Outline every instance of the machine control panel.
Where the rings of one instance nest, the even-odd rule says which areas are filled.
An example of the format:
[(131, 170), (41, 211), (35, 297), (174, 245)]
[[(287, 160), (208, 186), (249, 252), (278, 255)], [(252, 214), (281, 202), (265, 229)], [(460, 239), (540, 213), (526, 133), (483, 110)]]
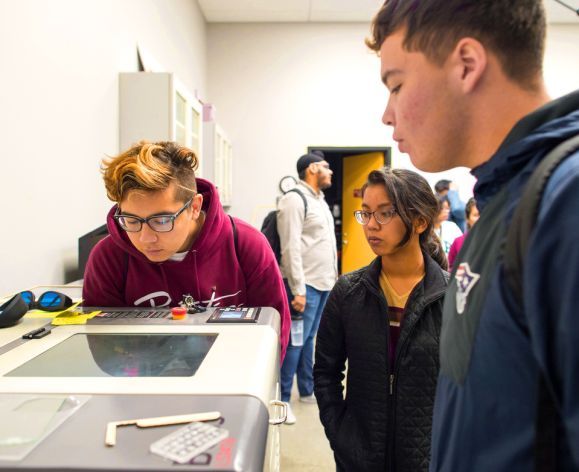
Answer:
[(207, 321), (207, 323), (256, 323), (259, 316), (260, 308), (250, 307), (228, 307), (215, 309)]

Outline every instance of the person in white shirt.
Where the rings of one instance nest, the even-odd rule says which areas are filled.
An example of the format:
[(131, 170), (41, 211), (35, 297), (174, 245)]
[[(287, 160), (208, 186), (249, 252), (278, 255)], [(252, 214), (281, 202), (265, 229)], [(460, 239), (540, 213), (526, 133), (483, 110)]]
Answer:
[[(300, 157), (297, 162), (297, 170), (300, 180), (295, 191), (287, 192), (278, 202), (277, 224), (281, 248), (281, 271), (285, 282), (293, 320), (303, 315), (303, 342), (291, 339), (281, 370), (281, 399), (288, 404), (288, 417), (286, 424), (295, 424), (295, 417), (289, 405), (294, 375), (297, 375), (297, 384), (301, 402), (315, 403), (313, 376), (313, 358), (314, 340), (326, 300), (338, 276), (337, 265), (337, 251), (333, 217), (322, 191), (331, 186), (332, 172), (329, 165), (321, 155), (309, 153)], [(307, 212), (303, 203), (307, 201)]]
[(455, 239), (463, 234), (461, 230), (456, 223), (449, 221), (450, 209), (450, 203), (448, 197), (442, 195), (439, 199), (439, 205), (440, 209), (438, 218), (435, 223), (434, 228), (435, 232), (441, 241), (445, 254), (448, 256), (451, 246)]

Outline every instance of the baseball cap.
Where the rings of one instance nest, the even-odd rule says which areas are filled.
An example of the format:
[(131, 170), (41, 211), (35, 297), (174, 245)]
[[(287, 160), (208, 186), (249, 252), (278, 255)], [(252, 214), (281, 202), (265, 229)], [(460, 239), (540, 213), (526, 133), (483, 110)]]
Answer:
[(298, 174), (307, 168), (311, 163), (321, 162), (325, 159), (317, 154), (309, 153), (301, 156), (298, 160), (296, 166)]

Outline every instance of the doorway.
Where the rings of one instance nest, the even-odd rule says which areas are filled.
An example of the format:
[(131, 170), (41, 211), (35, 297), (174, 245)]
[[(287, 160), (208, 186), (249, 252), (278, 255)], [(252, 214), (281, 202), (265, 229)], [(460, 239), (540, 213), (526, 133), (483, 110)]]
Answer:
[(391, 166), (391, 147), (333, 147), (309, 146), (308, 152), (321, 151), (333, 172), (332, 186), (324, 192), (326, 200), (334, 216), (338, 256), (338, 269), (340, 274), (349, 272), (367, 265), (375, 256), (366, 242), (361, 226), (354, 221), (353, 211), (360, 208), (361, 202), (361, 188), (369, 172), (382, 166)]

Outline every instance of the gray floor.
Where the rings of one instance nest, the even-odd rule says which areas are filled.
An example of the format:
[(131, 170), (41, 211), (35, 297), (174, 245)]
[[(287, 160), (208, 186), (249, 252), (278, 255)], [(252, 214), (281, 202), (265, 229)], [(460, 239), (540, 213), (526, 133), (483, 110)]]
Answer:
[(335, 465), (332, 453), (320, 422), (317, 405), (299, 402), (296, 388), (292, 393), (291, 406), (298, 421), (293, 425), (281, 425), (281, 472), (335, 472)]

